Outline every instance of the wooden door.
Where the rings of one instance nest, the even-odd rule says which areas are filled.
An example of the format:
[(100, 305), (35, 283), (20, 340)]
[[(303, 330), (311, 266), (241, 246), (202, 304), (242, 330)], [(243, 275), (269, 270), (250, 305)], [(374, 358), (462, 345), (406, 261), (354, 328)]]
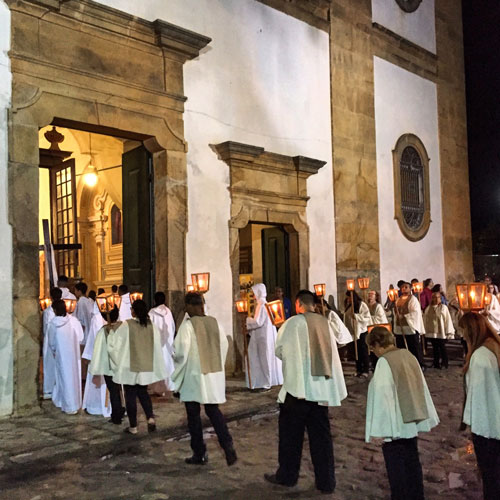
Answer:
[(290, 283), (289, 260), (288, 235), (283, 228), (278, 227), (264, 229), (261, 231), (263, 266), (263, 279), (269, 297), (273, 295), (274, 291), (277, 286), (283, 288), (286, 297), (290, 297)]
[(146, 303), (150, 306), (154, 287), (154, 274), (155, 270), (154, 261), (153, 206), (153, 182), (152, 159), (145, 147), (141, 146), (122, 155), (123, 230), (123, 282), (128, 285), (129, 290), (143, 292)]

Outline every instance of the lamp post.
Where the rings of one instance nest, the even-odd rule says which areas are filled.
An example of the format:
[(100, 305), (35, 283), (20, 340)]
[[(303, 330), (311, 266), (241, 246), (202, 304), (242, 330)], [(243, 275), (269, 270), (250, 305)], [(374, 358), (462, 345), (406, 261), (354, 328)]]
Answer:
[(478, 312), (484, 308), (486, 295), (486, 285), (482, 283), (470, 283), (466, 284), (457, 284), (456, 288), (460, 309), (466, 312)]
[(358, 361), (358, 357), (357, 334), (357, 324), (354, 309), (354, 299), (355, 279), (347, 279), (346, 284), (347, 290), (350, 292), (351, 306), (352, 321), (354, 338), (355, 356), (355, 360)]
[(390, 288), (387, 292), (388, 297), (394, 304), (396, 312), (396, 320), (403, 336), (405, 347), (408, 351), (408, 347), (406, 337), (404, 333), (403, 328), (401, 324), (398, 306), (397, 305), (398, 293), (396, 289), (392, 288)]
[(326, 284), (315, 284), (314, 287), (316, 296), (320, 297), (321, 303), (322, 315), (325, 316), (326, 314), (324, 303), (324, 298), (326, 291)]
[(247, 330), (246, 322), (246, 318), (248, 314), (248, 301), (244, 299), (241, 299), (235, 302), (237, 311), (240, 317), (241, 325), (241, 329), (243, 338), (244, 352), (244, 358), (247, 370), (248, 375), (248, 379), (250, 388), (252, 388), (251, 373), (248, 353)]

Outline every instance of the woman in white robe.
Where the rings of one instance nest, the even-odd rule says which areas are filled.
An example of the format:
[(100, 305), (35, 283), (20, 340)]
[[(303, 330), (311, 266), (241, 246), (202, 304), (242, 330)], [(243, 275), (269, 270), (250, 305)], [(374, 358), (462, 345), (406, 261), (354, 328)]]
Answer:
[(482, 315), (474, 313), (467, 313), (460, 319), (460, 325), (463, 330), (463, 334), (468, 346), (468, 352), (464, 368), (466, 388), (466, 398), (463, 416), (463, 423), (470, 426), (477, 461), (483, 482), (484, 500), (497, 500), (500, 496), (500, 338), (491, 324), (486, 321)]
[(50, 322), (48, 333), (48, 342), (55, 359), (55, 384), (52, 396), (53, 404), (64, 412), (70, 414), (76, 414), (82, 405), (81, 374), (80, 344), (83, 339), (83, 331), (80, 322), (75, 318), (67, 314), (64, 302), (60, 300), (53, 303), (55, 318)]
[(265, 285), (261, 283), (253, 286), (252, 288), (256, 301), (256, 306), (254, 316), (247, 318), (247, 329), (250, 339), (248, 350), (249, 363), (251, 376), (252, 386), (250, 387), (247, 370), (246, 377), (247, 386), (251, 389), (270, 389), (271, 386), (277, 385), (281, 385), (283, 381), (281, 366), (281, 362), (275, 355), (275, 348), (277, 333), (275, 326), (273, 325), (265, 307), (267, 294)]
[(173, 385), (171, 380), (171, 376), (174, 370), (173, 351), (173, 344), (175, 333), (175, 322), (172, 314), (170, 310), (165, 304), (166, 298), (164, 292), (156, 292), (154, 298), (156, 306), (149, 311), (149, 316), (152, 322), (158, 329), (160, 333), (162, 341), (162, 348), (167, 374), (167, 378), (163, 381), (158, 382), (151, 385), (150, 389), (153, 394), (158, 394), (162, 395), (169, 391), (173, 391)]
[[(101, 415), (108, 418), (111, 414), (111, 407), (103, 375), (96, 377), (93, 376), (89, 370), (87, 374), (83, 398), (83, 403), (82, 408), (92, 415)], [(96, 336), (99, 331), (106, 323), (103, 318), (96, 303), (94, 302), (88, 337), (82, 357), (83, 359), (92, 360)]]
[(369, 308), (371, 317), (371, 324), (387, 324), (388, 320), (384, 308), (380, 302), (380, 294), (374, 290), (370, 290), (368, 293), (368, 299), (367, 304)]

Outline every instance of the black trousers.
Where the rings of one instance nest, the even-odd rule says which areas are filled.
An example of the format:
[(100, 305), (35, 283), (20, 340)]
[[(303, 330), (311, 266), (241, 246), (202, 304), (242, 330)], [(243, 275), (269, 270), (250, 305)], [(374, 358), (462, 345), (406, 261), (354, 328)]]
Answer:
[(120, 386), (113, 381), (111, 376), (104, 375), (104, 377), (107, 388), (109, 392), (110, 397), (111, 409), (111, 418), (113, 422), (117, 423), (121, 423), (123, 416), (125, 412), (125, 408), (123, 408), (120, 393)]
[(446, 347), (447, 340), (445, 339), (432, 338), (430, 339), (433, 349), (433, 364), (434, 368), (439, 368), (441, 367), (448, 368), (448, 357)]
[(500, 497), (500, 440), (496, 439), (489, 439), (472, 433), (473, 443), (479, 469), (481, 473), (483, 484), (483, 496), (484, 500), (498, 500)]
[(300, 468), (305, 428), (308, 433), (311, 458), (314, 467), (316, 487), (321, 491), (333, 492), (336, 487), (333, 445), (328, 414), (328, 407), (319, 405), (315, 402), (298, 399), (288, 393), (284, 403), (280, 404), (279, 425), (279, 466), (276, 477), (279, 482), (285, 485), (292, 486), (297, 483)]
[(368, 332), (364, 332), (360, 334), (360, 335), (357, 341), (358, 356), (358, 360), (356, 362), (356, 369), (357, 373), (369, 373), (370, 360), (368, 347), (365, 340)]
[[(408, 346), (408, 350), (416, 357), (421, 367), (424, 365), (423, 361), (423, 357), (420, 340), (420, 334), (416, 333), (415, 334), (405, 335), (405, 338)], [(404, 341), (403, 335), (399, 334), (396, 334), (396, 346), (399, 348), (406, 348)]]
[(410, 439), (399, 439), (389, 442), (385, 442), (382, 446), (383, 453), (391, 491), (391, 500), (424, 500), (423, 477), (419, 456), (417, 442), (417, 437)]
[(124, 385), (125, 396), (127, 413), (130, 425), (130, 427), (137, 427), (137, 397), (145, 413), (147, 419), (154, 418), (154, 417), (151, 399), (147, 390), (147, 386), (137, 385)]
[[(191, 447), (196, 457), (203, 457), (206, 451), (206, 446), (203, 439), (203, 430), (200, 413), (201, 409), (200, 403), (196, 402), (185, 402), (188, 423), (188, 427), (191, 438)], [(205, 412), (211, 423), (217, 435), (219, 443), (224, 451), (232, 448), (233, 444), (232, 436), (230, 434), (224, 417), (217, 404), (204, 404)]]

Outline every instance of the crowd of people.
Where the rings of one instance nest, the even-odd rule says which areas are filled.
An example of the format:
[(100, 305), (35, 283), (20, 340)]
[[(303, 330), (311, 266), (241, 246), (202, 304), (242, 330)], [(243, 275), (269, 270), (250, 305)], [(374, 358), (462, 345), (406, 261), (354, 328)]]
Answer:
[[(275, 473), (264, 475), (267, 482), (292, 487), (298, 482), (304, 434), (307, 429), (317, 488), (323, 493), (332, 493), (336, 486), (333, 446), (327, 407), (340, 406), (347, 394), (341, 359), (343, 352), (354, 346), (357, 376), (364, 380), (374, 371), (368, 387), (365, 437), (367, 442), (380, 439), (393, 499), (424, 499), (422, 470), (419, 459), (417, 437), (440, 423), (425, 378), (424, 352), (426, 339), (432, 345), (434, 369), (448, 368), (447, 340), (456, 336), (462, 339), (465, 349), (464, 379), (465, 397), (462, 423), (470, 426), (486, 500), (500, 498), (500, 338), (500, 306), (495, 285), (487, 283), (491, 299), (482, 312), (462, 314), (454, 299), (448, 301), (441, 287), (428, 278), (420, 295), (413, 292), (411, 282), (398, 282), (397, 298), (382, 305), (378, 291), (368, 291), (365, 302), (354, 290), (346, 293), (343, 313), (310, 291), (301, 289), (292, 303), (279, 288), (275, 293), (285, 305), (286, 320), (277, 331), (266, 309), (267, 290), (264, 284), (254, 284), (255, 309), (245, 321), (249, 338), (248, 361), (245, 367), (247, 387), (253, 391), (267, 391), (273, 386), (281, 386), (278, 396), (280, 410), (278, 467)], [(205, 315), (203, 294), (188, 292), (185, 297), (185, 315), (177, 330), (164, 293), (156, 292), (154, 307), (149, 310), (143, 300), (131, 301), (127, 286), (122, 284), (115, 290), (121, 297), (121, 305), (103, 317), (83, 282), (75, 285), (75, 296), (69, 291), (65, 277), (60, 277), (58, 287), (51, 290), (52, 305), (43, 313), (44, 396), (66, 413), (75, 414), (83, 407), (88, 413), (109, 417), (112, 424), (121, 424), (126, 413), (129, 423), (124, 432), (138, 434), (137, 398), (144, 411), (149, 433), (157, 430), (150, 393), (176, 392), (185, 406), (193, 456), (186, 459), (187, 464), (204, 465), (208, 460), (200, 414), (202, 405), (212, 424), (229, 466), (238, 461), (233, 441), (219, 406), (225, 402), (225, 363), (229, 341), (214, 316)], [(65, 298), (74, 298), (78, 303), (73, 314), (66, 313)], [(82, 358), (89, 363), (82, 397)]]

